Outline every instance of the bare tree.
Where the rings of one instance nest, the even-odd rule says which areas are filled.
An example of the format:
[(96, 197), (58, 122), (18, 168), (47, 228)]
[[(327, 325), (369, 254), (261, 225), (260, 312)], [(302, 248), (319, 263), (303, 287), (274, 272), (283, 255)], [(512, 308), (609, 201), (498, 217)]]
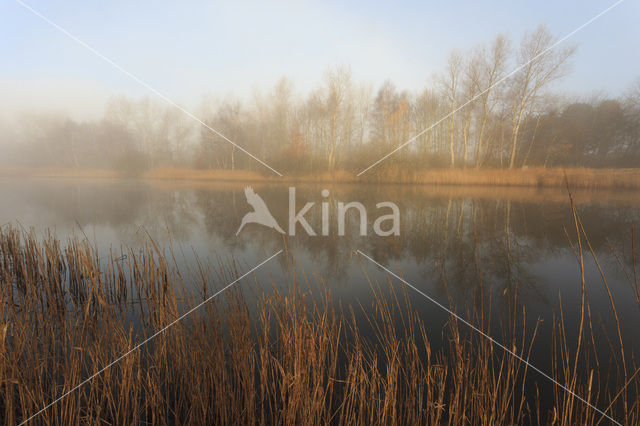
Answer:
[(511, 146), (509, 164), (509, 168), (513, 168), (515, 165), (521, 127), (526, 115), (535, 105), (542, 90), (551, 83), (565, 75), (569, 68), (569, 62), (575, 51), (575, 47), (557, 48), (552, 48), (554, 37), (545, 25), (540, 25), (537, 29), (523, 36), (517, 55), (517, 63), (522, 67), (511, 80), (511, 89), (509, 94), (511, 101)]
[[(229, 95), (215, 107), (215, 109), (204, 119), (208, 126), (216, 129), (233, 141), (240, 141), (241, 131), (245, 128), (242, 124), (242, 111), (241, 102), (237, 99)], [(237, 166), (236, 161), (236, 145), (230, 143), (218, 135), (211, 132), (205, 128), (202, 136), (206, 143), (210, 145), (210, 153), (215, 159), (220, 167), (235, 170)]]
[(326, 105), (329, 121), (329, 139), (327, 147), (327, 158), (329, 171), (334, 172), (337, 161), (337, 149), (339, 145), (345, 147), (350, 143), (353, 119), (352, 91), (351, 74), (350, 70), (345, 67), (336, 67), (327, 71), (325, 75)]
[(441, 89), (445, 98), (448, 102), (450, 108), (449, 127), (449, 143), (450, 165), (451, 168), (455, 167), (455, 124), (456, 116), (455, 111), (457, 107), (458, 96), (461, 76), (462, 62), (462, 55), (455, 49), (450, 52), (447, 67), (445, 73), (440, 80)]
[(488, 51), (484, 48), (479, 49), (479, 63), (480, 71), (476, 74), (477, 78), (475, 82), (477, 92), (481, 93), (478, 99), (480, 107), (479, 128), (477, 132), (477, 137), (475, 163), (476, 168), (481, 166), (486, 152), (485, 144), (488, 122), (499, 99), (498, 92), (499, 88), (493, 86), (504, 76), (505, 68), (510, 50), (509, 41), (504, 35), (498, 35)]
[(372, 86), (369, 84), (360, 84), (355, 91), (355, 117), (356, 123), (355, 140), (359, 147), (363, 145), (368, 135), (368, 125), (372, 102)]
[[(412, 112), (413, 124), (414, 128), (419, 131), (430, 128), (435, 121), (439, 118), (440, 102), (437, 93), (429, 89), (425, 89), (419, 94), (415, 100)], [(429, 149), (433, 150), (435, 148), (432, 143), (433, 139), (433, 135), (437, 130), (433, 129), (421, 134), (418, 140), (423, 156)]]
[(459, 104), (469, 103), (463, 109), (462, 123), (463, 141), (463, 154), (462, 158), (463, 164), (463, 168), (467, 167), (470, 133), (473, 114), (477, 100), (471, 101), (480, 93), (481, 65), (481, 57), (477, 54), (468, 56), (471, 58), (467, 60), (463, 77), (462, 78)]
[(391, 116), (396, 109), (399, 102), (399, 95), (394, 84), (387, 79), (378, 90), (373, 103), (373, 109), (371, 117), (371, 123), (373, 132), (372, 137), (372, 141), (380, 151), (388, 151), (391, 147), (392, 140), (391, 129)]

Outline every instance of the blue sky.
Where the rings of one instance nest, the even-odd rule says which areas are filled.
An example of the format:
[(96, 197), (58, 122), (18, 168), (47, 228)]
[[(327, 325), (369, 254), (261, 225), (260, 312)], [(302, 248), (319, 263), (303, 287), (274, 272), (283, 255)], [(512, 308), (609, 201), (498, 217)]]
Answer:
[[(568, 33), (615, 1), (492, 1), (403, 2), (291, 1), (260, 2), (255, 1), (211, 2), (189, 1), (60, 1), (23, 0), (41, 13), (171, 98), (186, 105), (195, 105), (205, 92), (223, 96), (231, 92), (248, 98), (256, 88), (267, 89), (282, 75), (290, 76), (299, 92), (304, 92), (318, 83), (327, 67), (336, 64), (350, 65), (355, 80), (371, 82), (375, 86), (389, 78), (401, 89), (415, 90), (428, 85), (434, 73), (442, 69), (451, 48), (465, 49), (490, 40), (502, 31), (516, 40), (527, 30), (545, 22), (558, 37)], [(106, 99), (113, 94), (151, 95), (148, 91), (37, 17), (13, 0), (0, 0), (0, 113), (24, 109), (58, 109), (81, 117), (99, 114)], [(627, 0), (616, 8), (571, 38), (569, 42), (578, 46), (572, 73), (562, 81), (560, 89), (571, 94), (604, 93), (617, 96), (640, 75), (640, 1)]]

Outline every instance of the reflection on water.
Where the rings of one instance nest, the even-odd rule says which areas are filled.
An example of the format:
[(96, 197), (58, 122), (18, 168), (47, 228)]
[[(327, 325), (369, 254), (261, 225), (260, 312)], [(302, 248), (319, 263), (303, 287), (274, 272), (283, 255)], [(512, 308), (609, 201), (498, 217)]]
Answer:
[[(321, 227), (321, 201), (329, 202), (330, 235), (309, 237), (300, 227), (293, 238), (255, 224), (248, 224), (239, 235), (235, 235), (243, 215), (250, 211), (241, 184), (55, 180), (1, 180), (0, 185), (0, 225), (9, 222), (37, 230), (54, 229), (59, 237), (84, 234), (106, 254), (109, 247), (137, 247), (150, 236), (159, 244), (178, 244), (182, 251), (205, 260), (217, 257), (237, 259), (250, 267), (282, 248), (307, 277), (323, 280), (343, 304), (359, 302), (365, 309), (371, 298), (366, 276), (382, 281), (386, 276), (364, 259), (353, 254), (359, 249), (446, 305), (451, 301), (463, 313), (465, 304), (473, 303), (484, 306), (491, 300), (491, 316), (516, 307), (535, 323), (536, 319), (545, 320), (536, 340), (532, 361), (544, 367), (549, 357), (550, 327), (561, 297), (569, 340), (576, 327), (581, 291), (578, 263), (572, 246), (576, 241), (576, 231), (566, 190), (462, 188), (435, 188), (408, 186), (327, 185), (330, 193), (326, 199), (321, 196), (322, 185), (296, 186), (297, 212), (307, 201), (316, 203), (305, 217), (318, 234)], [(589, 241), (606, 276), (619, 314), (626, 346), (637, 348), (638, 342), (632, 340), (639, 306), (629, 280), (633, 281), (632, 225), (640, 223), (640, 195), (636, 193), (575, 191), (574, 197)], [(608, 347), (602, 332), (615, 326), (609, 299), (591, 254), (585, 253), (586, 282), (592, 317), (599, 327), (595, 332), (598, 346)], [(281, 226), (286, 230), (289, 211), (288, 184), (253, 185)], [(400, 236), (380, 237), (370, 230), (377, 215), (376, 202), (393, 201), (401, 210)], [(347, 217), (346, 236), (337, 236), (337, 202), (361, 201), (369, 215), (369, 233), (364, 238), (359, 235), (359, 216), (352, 210)], [(446, 315), (416, 295), (413, 304), (427, 324), (433, 324), (433, 340), (439, 341)], [(194, 258), (186, 254), (185, 263)]]

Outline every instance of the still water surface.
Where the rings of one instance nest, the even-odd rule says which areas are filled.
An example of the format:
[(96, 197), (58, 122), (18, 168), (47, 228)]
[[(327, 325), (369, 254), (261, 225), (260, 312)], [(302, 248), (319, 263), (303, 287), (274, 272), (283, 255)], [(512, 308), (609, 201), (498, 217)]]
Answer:
[[(321, 228), (321, 201), (329, 202), (329, 236), (309, 236), (298, 226), (296, 237), (286, 236), (252, 223), (236, 236), (242, 216), (251, 210), (244, 195), (244, 183), (182, 183), (105, 180), (88, 181), (60, 179), (0, 180), (0, 225), (11, 223), (44, 235), (47, 228), (63, 239), (86, 236), (102, 255), (138, 248), (151, 237), (161, 247), (173, 246), (179, 267), (193, 270), (197, 259), (207, 266), (233, 260), (245, 271), (282, 248), (286, 253), (256, 273), (259, 279), (280, 279), (291, 273), (287, 266), (292, 261), (296, 266), (296, 273), (304, 282), (325, 283), (335, 300), (346, 306), (371, 307), (371, 289), (366, 277), (383, 284), (389, 276), (356, 253), (358, 249), (400, 275), (422, 291), (464, 316), (471, 305), (488, 311), (489, 300), (495, 325), (514, 306), (525, 314), (530, 327), (542, 320), (530, 360), (542, 369), (549, 367), (552, 337), (550, 328), (561, 302), (569, 340), (575, 340), (580, 303), (581, 284), (576, 251), (576, 230), (566, 189), (429, 187), (378, 185), (296, 185), (296, 212), (307, 202), (316, 203), (305, 217), (319, 235)], [(640, 224), (640, 192), (573, 192), (582, 223), (607, 280), (619, 315), (625, 347), (638, 353), (640, 308), (633, 287), (632, 227)], [(605, 356), (610, 348), (604, 333), (616, 336), (609, 298), (591, 253), (584, 252), (586, 284), (595, 330), (595, 343)], [(443, 329), (449, 316), (419, 294), (410, 293), (414, 311), (427, 324), (434, 347), (448, 339)], [(288, 184), (254, 184), (254, 189), (264, 200), (276, 219), (286, 231), (289, 205)], [(374, 206), (381, 201), (393, 201), (400, 209), (400, 236), (379, 237), (372, 230), (373, 221), (382, 213)], [(346, 235), (337, 235), (337, 202), (360, 201), (368, 212), (368, 236), (359, 236), (359, 216), (353, 212), (347, 216)], [(497, 324), (490, 332), (500, 341), (501, 329)], [(324, 188), (330, 190), (327, 199), (320, 195)]]

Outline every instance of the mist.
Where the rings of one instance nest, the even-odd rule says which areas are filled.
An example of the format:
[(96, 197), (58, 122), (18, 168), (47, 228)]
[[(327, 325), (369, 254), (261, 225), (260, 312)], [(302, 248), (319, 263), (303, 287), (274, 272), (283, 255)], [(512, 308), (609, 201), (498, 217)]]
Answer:
[[(251, 96), (201, 94), (199, 102), (183, 107), (198, 118), (189, 117), (182, 109), (154, 96), (107, 95), (107, 91), (88, 86), (60, 86), (52, 94), (60, 104), (70, 107), (53, 112), (45, 105), (5, 116), (0, 137), (3, 165), (15, 168), (38, 168), (110, 169), (126, 175), (139, 175), (153, 168), (173, 168), (265, 171), (264, 166), (237, 148), (241, 147), (284, 173), (310, 173), (340, 170), (357, 171), (418, 135), (407, 148), (385, 161), (386, 169), (410, 163), (415, 169), (485, 167), (570, 166), (593, 167), (630, 167), (640, 162), (640, 78), (620, 96), (567, 95), (558, 89), (558, 82), (571, 77), (576, 45), (545, 52), (557, 39), (544, 24), (514, 39), (502, 34), (468, 49), (451, 51), (446, 65), (422, 89), (408, 90), (389, 80), (378, 85), (354, 79), (350, 65), (328, 65), (320, 81), (307, 91), (297, 91), (294, 79), (282, 77), (270, 88), (254, 90)], [(81, 106), (85, 114), (70, 113)], [(520, 66), (519, 71), (509, 76), (509, 71)]]

